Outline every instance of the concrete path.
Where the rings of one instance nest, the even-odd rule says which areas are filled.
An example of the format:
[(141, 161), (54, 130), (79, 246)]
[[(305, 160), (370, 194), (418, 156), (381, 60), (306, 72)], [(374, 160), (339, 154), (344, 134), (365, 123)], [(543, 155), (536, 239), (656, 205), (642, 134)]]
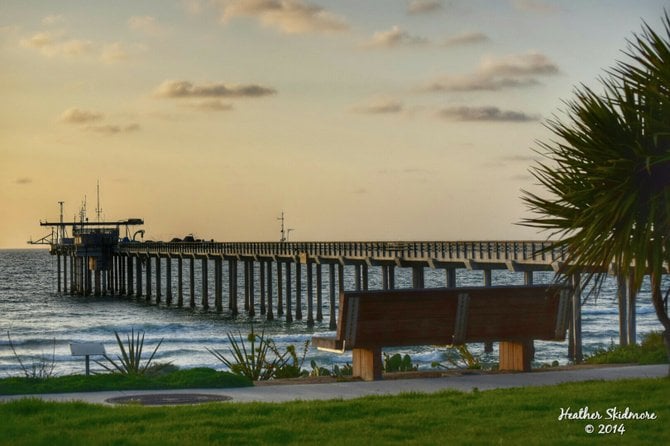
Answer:
[(530, 373), (470, 374), (432, 378), (400, 379), (370, 382), (341, 382), (322, 384), (269, 385), (243, 388), (223, 389), (193, 389), (157, 391), (116, 391), (58, 394), (0, 396), (0, 402), (24, 398), (39, 398), (50, 401), (82, 401), (90, 403), (107, 404), (107, 399), (136, 395), (205, 394), (231, 397), (230, 402), (283, 402), (297, 400), (351, 399), (369, 395), (394, 395), (406, 392), (419, 392), (430, 393), (448, 389), (471, 391), (476, 388), (480, 390), (533, 386), (555, 385), (560, 383), (595, 380), (611, 380), (635, 378), (652, 378), (668, 376), (668, 364), (664, 365), (630, 366), (614, 366), (548, 371), (538, 371)]

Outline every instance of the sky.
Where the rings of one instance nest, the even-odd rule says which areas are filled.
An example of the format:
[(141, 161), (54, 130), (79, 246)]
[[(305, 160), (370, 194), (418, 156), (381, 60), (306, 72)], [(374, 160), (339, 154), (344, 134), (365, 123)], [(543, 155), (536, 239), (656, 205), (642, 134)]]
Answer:
[(278, 241), (282, 211), (292, 241), (381, 240), (493, 240), (544, 239), (550, 235), (517, 224), (527, 215), (521, 190), (538, 190), (528, 169), (538, 160), (537, 142), (553, 138), (542, 122), (560, 114), (580, 83), (598, 88), (597, 78), (624, 56), (622, 52), (644, 21), (659, 30), (666, 0), (553, 1), (547, 0), (119, 0), (112, 2), (2, 0), (0, 12), (0, 248), (25, 248), (27, 239), (37, 239), (49, 232), (38, 223), (59, 218), (59, 201), (64, 201), (65, 221), (74, 219), (85, 201), (89, 220), (106, 219), (144, 218), (145, 239), (166, 240), (192, 233), (198, 238), (221, 241)]

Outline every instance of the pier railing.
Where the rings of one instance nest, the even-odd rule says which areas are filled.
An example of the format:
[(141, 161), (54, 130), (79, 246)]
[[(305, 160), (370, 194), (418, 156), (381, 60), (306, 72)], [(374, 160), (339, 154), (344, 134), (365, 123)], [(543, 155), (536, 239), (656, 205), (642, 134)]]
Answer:
[(140, 254), (144, 253), (164, 255), (208, 255), (266, 257), (286, 257), (307, 256), (311, 258), (367, 258), (383, 260), (397, 259), (410, 261), (433, 260), (448, 262), (478, 261), (485, 262), (502, 262), (513, 261), (522, 263), (547, 265), (566, 260), (566, 250), (551, 247), (552, 243), (547, 241), (365, 241), (355, 242), (127, 242), (119, 244), (119, 253)]

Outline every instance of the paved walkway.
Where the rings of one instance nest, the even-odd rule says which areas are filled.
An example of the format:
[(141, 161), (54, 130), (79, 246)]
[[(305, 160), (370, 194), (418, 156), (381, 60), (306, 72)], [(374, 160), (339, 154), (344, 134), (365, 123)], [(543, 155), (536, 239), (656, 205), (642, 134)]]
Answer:
[(468, 374), (435, 378), (425, 378), (403, 379), (369, 382), (341, 382), (322, 384), (305, 384), (277, 385), (227, 389), (195, 389), (154, 391), (114, 391), (59, 394), (0, 396), (0, 402), (23, 398), (39, 398), (50, 401), (82, 401), (91, 403), (108, 404), (107, 399), (140, 395), (145, 395), (204, 394), (230, 397), (231, 402), (280, 402), (300, 400), (350, 399), (370, 395), (393, 395), (405, 392), (422, 392), (429, 393), (447, 389), (465, 391), (520, 387), (552, 385), (567, 382), (598, 380), (612, 380), (634, 378), (652, 378), (668, 376), (668, 364), (663, 365), (629, 366), (614, 366), (548, 371), (539, 371), (528, 373)]

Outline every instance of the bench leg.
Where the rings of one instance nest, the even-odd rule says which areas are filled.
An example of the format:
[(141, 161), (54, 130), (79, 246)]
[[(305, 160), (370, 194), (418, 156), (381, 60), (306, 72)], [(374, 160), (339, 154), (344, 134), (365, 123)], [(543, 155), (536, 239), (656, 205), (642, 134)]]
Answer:
[(502, 341), (499, 345), (499, 357), (500, 361), (499, 370), (504, 371), (520, 371), (529, 372), (531, 369), (531, 360), (533, 356), (534, 348), (532, 339), (531, 341), (515, 342)]
[(359, 377), (365, 381), (381, 380), (382, 374), (382, 367), (381, 348), (363, 349), (358, 349), (354, 348), (352, 351), (352, 359), (353, 377)]

